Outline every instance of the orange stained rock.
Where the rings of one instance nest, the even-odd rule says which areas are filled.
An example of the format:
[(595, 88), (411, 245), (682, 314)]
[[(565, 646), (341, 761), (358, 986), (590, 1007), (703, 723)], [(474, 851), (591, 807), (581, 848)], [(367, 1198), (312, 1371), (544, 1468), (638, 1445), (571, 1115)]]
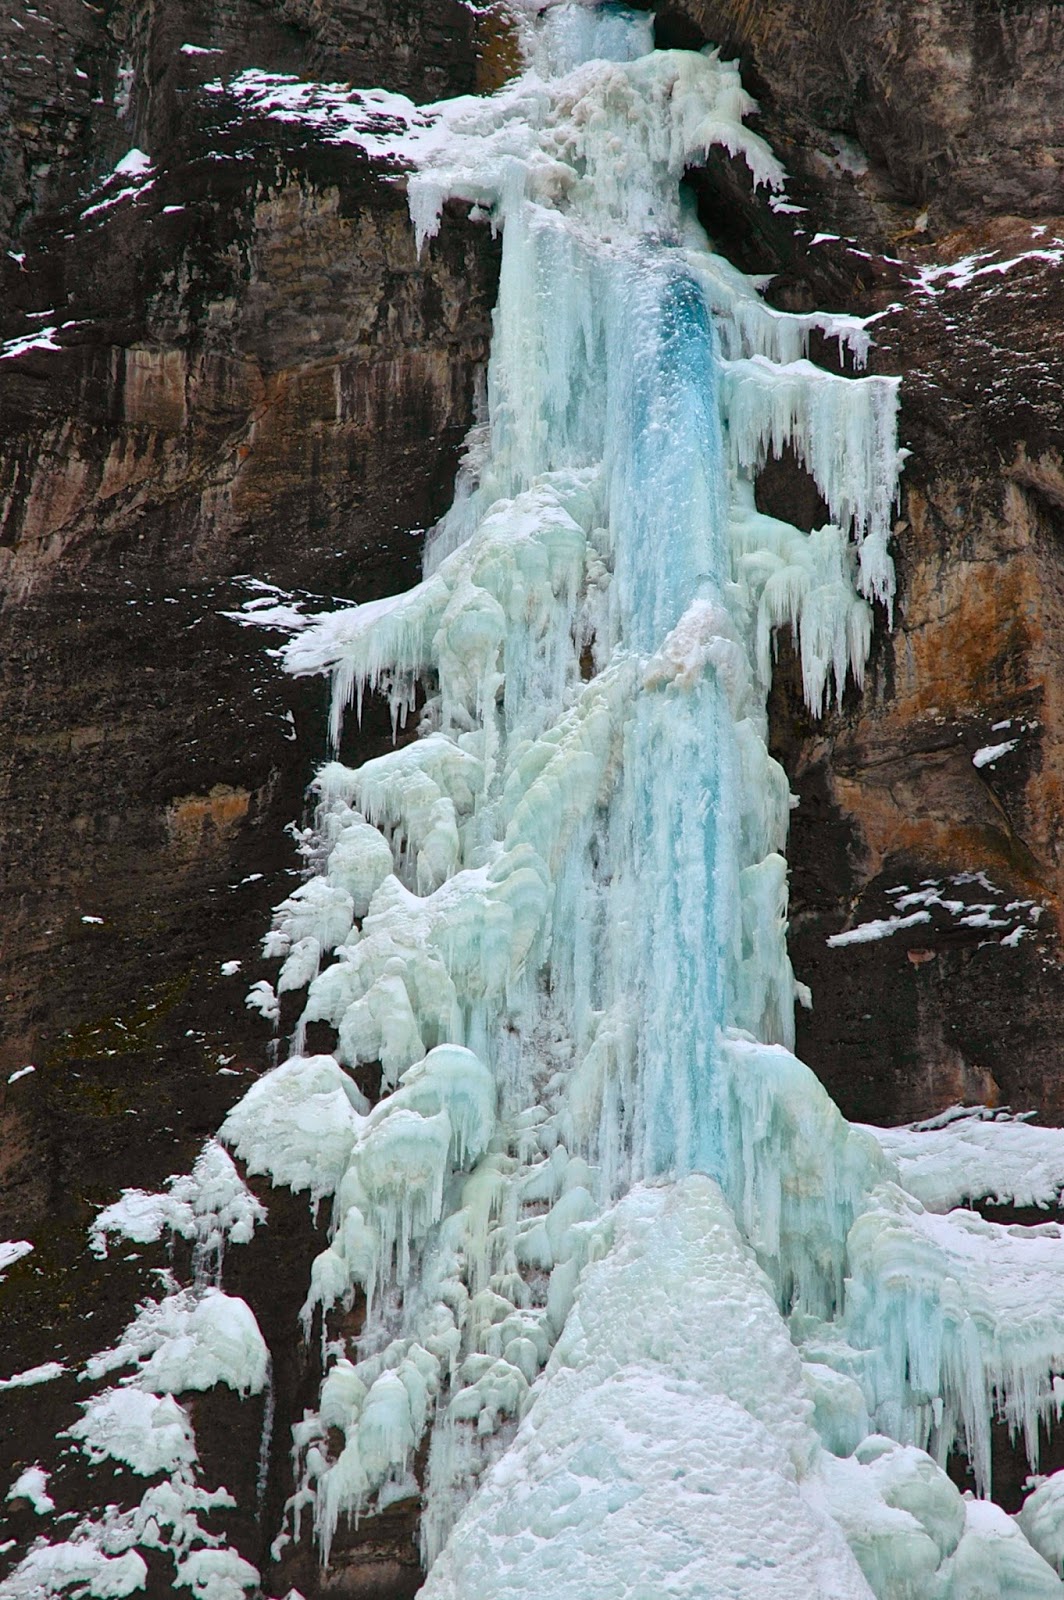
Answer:
[(176, 797), (167, 808), (164, 817), (169, 843), (180, 852), (194, 854), (226, 840), (246, 817), (250, 806), (251, 794), (245, 789), (215, 784), (207, 795), (188, 795)]

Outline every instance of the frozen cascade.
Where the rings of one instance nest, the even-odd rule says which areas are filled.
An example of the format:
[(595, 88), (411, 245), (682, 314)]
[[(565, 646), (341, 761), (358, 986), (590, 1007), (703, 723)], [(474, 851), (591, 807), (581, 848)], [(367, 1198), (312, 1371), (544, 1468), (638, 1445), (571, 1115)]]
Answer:
[[(869, 335), (855, 318), (777, 313), (711, 248), (679, 181), (716, 143), (745, 158), (756, 183), (782, 187), (779, 164), (742, 121), (753, 105), (715, 52), (654, 51), (648, 16), (565, 3), (523, 21), (529, 69), (496, 95), (421, 109), (393, 146), (410, 164), (410, 214), (422, 244), (451, 196), (484, 208), (504, 240), (484, 424), (473, 432), (453, 509), (429, 537), (423, 581), (407, 593), (317, 618), (285, 651), (290, 672), (332, 674), (332, 736), (370, 691), (387, 695), (398, 731), (424, 693), (417, 738), (353, 772), (334, 760), (316, 778), (317, 818), (304, 846), (317, 872), (279, 906), (265, 949), (283, 962), (276, 992), (307, 990), (292, 1058), (256, 1083), (219, 1135), (249, 1168), (331, 1204), (330, 1243), (315, 1262), (302, 1317), (308, 1337), (320, 1328), (326, 1366), (317, 1410), (294, 1428), (298, 1481), (277, 1549), (311, 1519), (325, 1562), (338, 1526), (415, 1492), (414, 1457), (429, 1438), (423, 1539), (433, 1597), (704, 1595), (709, 1571), (722, 1595), (947, 1600), (1061, 1596), (1055, 1495), (1040, 1489), (1025, 1520), (961, 1497), (941, 1468), (957, 1442), (989, 1488), (989, 1423), (996, 1410), (1036, 1453), (1038, 1419), (1056, 1415), (1064, 1385), (1064, 1278), (1055, 1223), (1025, 1237), (961, 1211), (929, 1211), (904, 1183), (917, 1147), (848, 1125), (792, 1050), (796, 985), (785, 950), (788, 783), (764, 745), (775, 629), (792, 628), (812, 711), (863, 676), (876, 604), (889, 615), (894, 585), (888, 542), (897, 478), (895, 379), (829, 375), (807, 360), (814, 327), (864, 361)], [(752, 485), (767, 456), (789, 444), (814, 478), (833, 520), (810, 534), (757, 512)], [(330, 1340), (326, 1314), (363, 1293), (368, 1310), (358, 1341)], [(377, 1062), (385, 1094), (372, 1108), (345, 1069)], [(309, 1021), (336, 1029), (335, 1056), (301, 1053)]]

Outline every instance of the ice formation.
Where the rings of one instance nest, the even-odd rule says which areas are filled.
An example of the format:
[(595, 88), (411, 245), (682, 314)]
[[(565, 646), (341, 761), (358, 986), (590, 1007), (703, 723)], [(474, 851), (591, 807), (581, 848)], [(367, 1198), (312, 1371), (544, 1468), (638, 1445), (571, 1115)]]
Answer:
[[(428, 1600), (726, 1595), (837, 1600), (1060, 1600), (1062, 1490), (1049, 1478), (1015, 1518), (958, 1492), (943, 1469), (951, 1448), (968, 1451), (982, 1494), (990, 1488), (989, 1423), (1003, 1417), (1037, 1466), (1038, 1431), (1064, 1397), (1064, 1272), (1059, 1225), (1010, 1230), (957, 1207), (983, 1195), (1054, 1204), (1064, 1175), (1059, 1137), (1016, 1120), (968, 1118), (900, 1131), (851, 1128), (792, 1049), (796, 984), (786, 953), (788, 783), (764, 744), (776, 630), (790, 627), (813, 714), (865, 671), (876, 607), (887, 624), (895, 585), (888, 544), (898, 469), (895, 379), (827, 374), (807, 359), (814, 329), (865, 361), (869, 331), (854, 318), (778, 313), (711, 247), (680, 182), (715, 144), (746, 160), (755, 184), (782, 189), (782, 169), (743, 121), (753, 104), (716, 52), (654, 51), (649, 16), (570, 2), (521, 13), (528, 70), (498, 94), (417, 109), (401, 99), (243, 74), (229, 96), (406, 166), (411, 220), (423, 248), (450, 197), (478, 206), (504, 238), (485, 417), (471, 437), (454, 507), (428, 538), (423, 582), (404, 594), (305, 619), (283, 652), (290, 672), (331, 675), (333, 743), (350, 708), (376, 692), (390, 700), (397, 748), (353, 771), (333, 759), (317, 774), (307, 880), (279, 905), (264, 950), (282, 964), (247, 997), (275, 1025), (283, 994), (306, 992), (289, 1059), (259, 1080), (229, 1115), (218, 1137), (247, 1167), (329, 1206), (329, 1242), (314, 1263), (301, 1316), (305, 1338), (320, 1338), (325, 1369), (317, 1406), (293, 1430), (296, 1483), (274, 1551), (310, 1527), (326, 1563), (339, 1526), (423, 1490)], [(254, 1569), (185, 1529), (211, 1497), (195, 1483), (192, 1429), (174, 1395), (220, 1381), (256, 1393), (267, 1383), (267, 1353), (247, 1307), (204, 1282), (141, 1308), (118, 1345), (88, 1365), (94, 1382), (131, 1369), (89, 1401), (71, 1432), (87, 1451), (170, 1476), (133, 1512), (27, 1556), (29, 1577), (67, 1563), (92, 1594), (128, 1594), (138, 1581), (135, 1549), (165, 1526), (179, 1584), (205, 1597), (251, 1587)], [(252, 1229), (260, 1214), (218, 1145), (162, 1197), (130, 1192), (98, 1218), (93, 1237), (219, 1239)], [(809, 534), (757, 511), (753, 484), (766, 459), (789, 446), (815, 479), (831, 520)], [(875, 939), (931, 915), (898, 901), (899, 914), (843, 936)], [(331, 1338), (330, 1312), (365, 1302), (359, 1338)], [(308, 1026), (335, 1030), (334, 1054), (305, 1054)], [(380, 1071), (381, 1097), (372, 1105), (351, 1074)]]
[(201, 1291), (190, 1289), (177, 1291), (157, 1302), (145, 1301), (115, 1347), (95, 1355), (86, 1365), (86, 1376), (92, 1380), (129, 1365), (135, 1369), (132, 1381), (151, 1393), (162, 1394), (208, 1389), (221, 1381), (241, 1394), (261, 1392), (266, 1382), (269, 1356), (253, 1314), (244, 1301), (211, 1286)]
[[(811, 712), (863, 677), (877, 604), (888, 623), (895, 582), (887, 543), (897, 482), (894, 379), (829, 375), (807, 359), (813, 328), (865, 361), (869, 333), (856, 319), (781, 314), (711, 248), (679, 182), (715, 143), (746, 159), (755, 183), (781, 188), (784, 174), (742, 118), (751, 108), (734, 69), (712, 52), (654, 51), (648, 17), (569, 3), (525, 19), (528, 71), (495, 96), (394, 114), (399, 132), (372, 123), (376, 151), (406, 161), (411, 216), (422, 247), (451, 196), (483, 208), (504, 238), (484, 422), (474, 431), (454, 507), (429, 537), (423, 581), (409, 592), (314, 618), (283, 650), (290, 672), (332, 675), (331, 737), (371, 692), (388, 696), (397, 737), (420, 703), (417, 737), (353, 771), (332, 760), (318, 772), (308, 880), (279, 906), (265, 949), (282, 968), (248, 998), (276, 1021), (279, 994), (306, 990), (290, 1056), (231, 1112), (220, 1138), (254, 1170), (331, 1203), (329, 1244), (315, 1262), (302, 1317), (308, 1338), (320, 1327), (326, 1368), (318, 1406), (294, 1430), (298, 1480), (278, 1549), (310, 1522), (326, 1562), (339, 1525), (416, 1491), (415, 1457), (429, 1442), (422, 1535), (431, 1598), (705, 1593), (708, 1572), (729, 1596), (810, 1595), (945, 1600), (1064, 1594), (1050, 1564), (1053, 1514), (1032, 1504), (1025, 1523), (960, 1495), (942, 1469), (950, 1448), (965, 1449), (986, 1492), (991, 1417), (1003, 1416), (1037, 1465), (1038, 1422), (1057, 1414), (1064, 1361), (1059, 1227), (1010, 1231), (962, 1210), (961, 1140), (982, 1153), (969, 1181), (983, 1192), (1056, 1200), (1057, 1140), (1014, 1120), (901, 1131), (850, 1128), (791, 1048), (796, 984), (785, 952), (787, 782), (764, 745), (776, 630), (791, 628)], [(753, 482), (768, 457), (790, 447), (815, 479), (831, 521), (808, 534), (756, 510)], [(366, 99), (259, 83), (233, 89), (369, 146)], [(358, 1340), (330, 1340), (327, 1314), (363, 1295), (367, 1310)], [(335, 1029), (335, 1056), (302, 1054), (307, 1025)], [(371, 1108), (348, 1072), (377, 1067), (383, 1096)], [(923, 909), (845, 936), (871, 939), (930, 916)]]
[[(110, 1505), (97, 1520), (85, 1516), (61, 1543), (40, 1538), (0, 1587), (0, 1600), (39, 1600), (70, 1593), (99, 1600), (119, 1600), (144, 1588), (148, 1570), (141, 1551), (156, 1550), (171, 1558), (174, 1589), (189, 1588), (193, 1600), (240, 1600), (259, 1583), (258, 1571), (199, 1520), (237, 1503), (225, 1488), (208, 1489), (199, 1481), (198, 1458), (191, 1416), (175, 1396), (225, 1383), (242, 1394), (262, 1392), (268, 1377), (268, 1354), (252, 1314), (244, 1302), (208, 1286), (175, 1292), (142, 1306), (116, 1346), (89, 1360), (81, 1377), (94, 1383), (126, 1368), (118, 1384), (103, 1388), (82, 1404), (82, 1414), (65, 1435), (94, 1463), (108, 1460), (150, 1482), (137, 1505), (124, 1513)], [(29, 1496), (39, 1516), (55, 1510), (42, 1469), (32, 1467), (13, 1485), (8, 1497)], [(207, 1172), (225, 1173), (219, 1161), (208, 1154)], [(212, 1192), (204, 1182), (198, 1192)]]
[(67, 1369), (64, 1363), (57, 1361), (52, 1361), (41, 1364), (5, 1379), (0, 1379), (0, 1391), (14, 1388), (35, 1386), (39, 1384), (52, 1381), (63, 1374)]
[(154, 1243), (166, 1232), (193, 1242), (196, 1274), (220, 1279), (225, 1243), (249, 1243), (256, 1225), (265, 1220), (265, 1209), (245, 1186), (226, 1150), (213, 1138), (206, 1143), (190, 1174), (170, 1177), (166, 1194), (152, 1194), (136, 1189), (124, 1190), (120, 1200), (100, 1211), (90, 1231), (90, 1249), (99, 1257), (107, 1257), (109, 1236), (116, 1236), (137, 1243)]
[[(259, 1585), (259, 1572), (199, 1519), (237, 1502), (224, 1486), (208, 1490), (202, 1483), (191, 1415), (175, 1396), (224, 1383), (242, 1395), (262, 1393), (269, 1380), (269, 1356), (253, 1315), (244, 1302), (205, 1282), (181, 1291), (166, 1273), (172, 1291), (161, 1300), (143, 1303), (116, 1346), (89, 1359), (80, 1377), (93, 1384), (122, 1372), (117, 1384), (106, 1385), (81, 1404), (82, 1415), (64, 1435), (93, 1463), (108, 1461), (150, 1482), (137, 1505), (125, 1512), (112, 1505), (99, 1514), (82, 1518), (60, 1543), (41, 1537), (0, 1586), (0, 1600), (44, 1600), (67, 1594), (99, 1600), (116, 1600), (144, 1589), (148, 1570), (141, 1551), (158, 1551), (171, 1559), (174, 1590), (187, 1587), (193, 1600), (240, 1600)], [(221, 1147), (209, 1145), (189, 1177), (172, 1180), (169, 1195), (138, 1198), (160, 1202), (154, 1211), (138, 1202), (123, 1212), (132, 1190), (115, 1206), (107, 1231), (141, 1230), (126, 1236), (153, 1240), (168, 1225), (211, 1251), (216, 1248), (213, 1232), (202, 1220), (227, 1216), (236, 1227), (256, 1221), (247, 1204), (251, 1199)], [(29, 1497), (38, 1516), (55, 1510), (44, 1471), (35, 1467), (24, 1472), (7, 1497)]]
[(37, 1515), (43, 1515), (55, 1509), (55, 1502), (47, 1492), (49, 1474), (38, 1465), (25, 1469), (13, 1483), (6, 1496), (8, 1503), (22, 1498), (28, 1500)]
[(1027, 1118), (976, 1108), (957, 1106), (929, 1121), (898, 1128), (866, 1128), (897, 1166), (902, 1185), (931, 1212), (945, 1212), (979, 1199), (1020, 1207), (1056, 1208), (1064, 1188), (1064, 1129), (1035, 1126)]

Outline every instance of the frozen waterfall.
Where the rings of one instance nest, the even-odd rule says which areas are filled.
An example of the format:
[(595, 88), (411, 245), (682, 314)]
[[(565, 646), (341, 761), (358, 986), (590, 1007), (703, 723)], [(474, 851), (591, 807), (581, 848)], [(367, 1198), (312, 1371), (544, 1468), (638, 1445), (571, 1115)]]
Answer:
[[(959, 1447), (990, 1494), (990, 1421), (1003, 1417), (1037, 1469), (1038, 1425), (1064, 1408), (1064, 1261), (1058, 1225), (1011, 1231), (959, 1208), (955, 1131), (889, 1137), (848, 1125), (792, 1047), (796, 986), (786, 949), (788, 782), (765, 746), (775, 630), (790, 627), (813, 713), (863, 676), (874, 624), (888, 627), (895, 584), (888, 543), (899, 468), (894, 378), (829, 374), (807, 359), (812, 330), (837, 338), (862, 365), (869, 332), (853, 318), (778, 313), (705, 237), (681, 180), (717, 144), (746, 160), (756, 184), (782, 189), (784, 172), (743, 120), (752, 108), (735, 67), (712, 52), (656, 51), (648, 15), (571, 3), (524, 17), (525, 74), (496, 94), (418, 109), (401, 132), (373, 137), (409, 163), (409, 212), (423, 244), (450, 198), (478, 207), (503, 238), (485, 414), (470, 438), (453, 508), (428, 538), (423, 581), (407, 593), (321, 616), (286, 647), (287, 671), (332, 676), (332, 739), (371, 693), (390, 699), (397, 748), (353, 771), (334, 759), (317, 774), (307, 879), (279, 907), (265, 948), (282, 965), (255, 1000), (275, 1017), (279, 993), (306, 991), (290, 1058), (254, 1083), (218, 1135), (235, 1158), (329, 1208), (329, 1238), (308, 1283), (301, 1336), (321, 1341), (325, 1370), (316, 1409), (293, 1429), (296, 1482), (274, 1553), (310, 1529), (326, 1564), (339, 1526), (422, 1492), (426, 1600), (813, 1600), (1038, 1600), (1064, 1597), (1064, 1488), (1044, 1481), (1017, 1519), (956, 1489), (943, 1468)], [(768, 456), (789, 446), (814, 479), (832, 520), (808, 534), (756, 510), (753, 484)], [(1024, 1170), (1026, 1150), (1064, 1175), (1059, 1143), (1019, 1122), (979, 1123), (979, 1160)], [(196, 1226), (220, 1253), (220, 1200), (200, 1224), (178, 1192), (141, 1198), (138, 1227)], [(224, 1382), (260, 1391), (267, 1380), (262, 1345), (215, 1286), (206, 1291), (244, 1341)], [(175, 1428), (175, 1472), (191, 1485), (180, 1408), (146, 1382), (127, 1396)], [(249, 1236), (257, 1220), (224, 1151), (213, 1145), (211, 1179)], [(143, 1313), (125, 1336), (148, 1372), (172, 1359)], [(358, 1339), (332, 1337), (328, 1314), (363, 1297), (367, 1314)], [(379, 1062), (384, 1096), (370, 1106), (348, 1070)], [(303, 1052), (310, 1023), (336, 1030), (333, 1055)]]
[[(253, 1088), (222, 1132), (250, 1168), (332, 1198), (331, 1244), (315, 1263), (303, 1320), (326, 1341), (320, 1408), (295, 1430), (300, 1478), (281, 1545), (310, 1517), (325, 1561), (338, 1524), (411, 1492), (414, 1457), (428, 1439), (423, 1536), (428, 1596), (868, 1596), (950, 1600), (1064, 1594), (1052, 1569), (997, 1507), (961, 1497), (941, 1468), (958, 1441), (988, 1486), (990, 1417), (998, 1410), (1037, 1447), (1037, 1418), (1055, 1413), (1064, 1354), (1064, 1280), (1046, 1241), (1018, 1240), (967, 1213), (926, 1213), (870, 1131), (849, 1128), (791, 1049), (796, 988), (786, 952), (787, 781), (764, 745), (774, 629), (791, 626), (812, 710), (863, 675), (877, 600), (886, 624), (894, 591), (888, 537), (897, 480), (894, 379), (829, 375), (806, 359), (814, 325), (864, 356), (868, 334), (850, 319), (779, 314), (711, 246), (684, 197), (682, 174), (716, 143), (745, 158), (758, 184), (783, 185), (771, 151), (742, 125), (750, 106), (734, 69), (711, 52), (654, 51), (648, 16), (563, 4), (526, 26), (527, 73), (494, 97), (442, 105), (428, 132), (408, 134), (410, 214), (423, 241), (451, 196), (487, 211), (504, 244), (484, 419), (471, 441), (454, 508), (429, 537), (423, 582), (408, 593), (321, 618), (287, 647), (288, 670), (333, 676), (332, 734), (368, 691), (389, 696), (397, 729), (419, 708), (417, 738), (355, 771), (332, 761), (317, 777), (316, 873), (280, 907), (269, 948), (284, 959), (278, 989), (307, 988), (303, 1017), (337, 1029), (336, 1057), (295, 1057)], [(808, 535), (756, 511), (752, 484), (767, 455), (790, 445), (814, 478), (833, 521)], [(366, 1295), (366, 1328), (352, 1348), (324, 1333), (326, 1312)], [(370, 1109), (342, 1069), (378, 1060), (387, 1094)]]

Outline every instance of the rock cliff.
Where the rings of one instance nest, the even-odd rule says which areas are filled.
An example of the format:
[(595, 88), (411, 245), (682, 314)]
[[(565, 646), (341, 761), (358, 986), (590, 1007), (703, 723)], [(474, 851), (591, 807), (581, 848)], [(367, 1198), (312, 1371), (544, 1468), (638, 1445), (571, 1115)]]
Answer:
[[(418, 570), (418, 536), (446, 508), (487, 350), (499, 255), (489, 230), (455, 207), (421, 259), (414, 250), (401, 178), (361, 152), (247, 111), (222, 87), (247, 67), (434, 98), (493, 83), (513, 53), (501, 15), (447, 0), (224, 0), (223, 4), (44, 1), (0, 22), (0, 342), (0, 681), (3, 919), (0, 947), (0, 1237), (34, 1241), (0, 1289), (10, 1371), (57, 1357), (71, 1370), (53, 1384), (3, 1393), (1, 1486), (34, 1460), (49, 1466), (59, 1511), (124, 1500), (122, 1484), (52, 1442), (77, 1416), (76, 1364), (116, 1337), (166, 1255), (152, 1246), (100, 1263), (84, 1250), (88, 1223), (126, 1185), (156, 1189), (194, 1155), (266, 1062), (270, 1029), (242, 1005), (269, 913), (297, 876), (286, 823), (302, 820), (304, 787), (325, 745), (320, 693), (281, 678), (263, 647), (280, 638), (247, 623), (257, 601), (296, 606), (323, 594), (366, 599), (404, 587)], [(724, 156), (687, 176), (710, 236), (782, 306), (873, 314), (872, 370), (902, 373), (902, 441), (909, 451), (894, 536), (899, 586), (892, 629), (881, 615), (868, 681), (813, 724), (784, 638), (772, 706), (775, 746), (799, 798), (791, 841), (791, 957), (814, 1002), (799, 1018), (799, 1048), (849, 1116), (884, 1123), (926, 1117), (961, 1099), (1064, 1118), (1059, 935), (1064, 866), (1064, 416), (1060, 401), (1064, 184), (1057, 76), (1064, 12), (1050, 0), (674, 1), (658, 10), (658, 43), (739, 54), (765, 133), (789, 169), (789, 208), (772, 208)], [(229, 1251), (225, 1282), (254, 1307), (273, 1357), (276, 1422), (266, 1429), (263, 1402), (203, 1397), (194, 1418), (204, 1460), (244, 1507), (217, 1521), (277, 1593), (401, 1596), (418, 1587), (414, 1503), (347, 1534), (325, 1578), (304, 1546), (271, 1569), (268, 1548), (289, 1483), (287, 1431), (316, 1385), (315, 1356), (292, 1336), (316, 1237), (303, 1198), (263, 1189), (270, 1237)], [(799, 464), (770, 461), (757, 488), (761, 507), (813, 527), (821, 507)], [(364, 757), (391, 738), (385, 716), (371, 706), (356, 745)], [(20, 1550), (39, 1528), (28, 1502), (8, 1507)], [(148, 1592), (172, 1592), (161, 1562)]]

